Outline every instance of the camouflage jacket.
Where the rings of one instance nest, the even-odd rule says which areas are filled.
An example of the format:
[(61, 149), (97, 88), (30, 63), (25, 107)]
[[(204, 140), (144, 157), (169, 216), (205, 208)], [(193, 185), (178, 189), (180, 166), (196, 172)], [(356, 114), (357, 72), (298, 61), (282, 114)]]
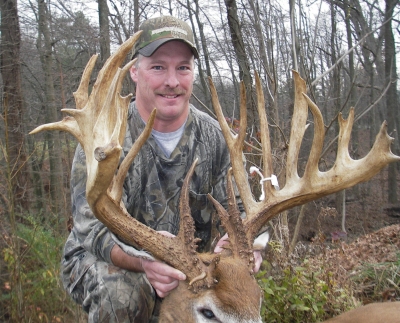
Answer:
[[(151, 135), (142, 148), (130, 168), (124, 184), (124, 201), (126, 208), (131, 215), (140, 221), (156, 230), (165, 230), (177, 235), (179, 222), (179, 198), (184, 177), (195, 159), (198, 158), (198, 163), (191, 181), (190, 194), (191, 213), (195, 223), (197, 235), (202, 240), (199, 244), (199, 251), (206, 249), (210, 239), (211, 233), (213, 207), (207, 196), (208, 192), (225, 207), (227, 207), (226, 190), (226, 176), (230, 163), (229, 154), (221, 131), (218, 122), (190, 105), (190, 112), (181, 139), (169, 158), (167, 159)], [(85, 154), (80, 146), (76, 149), (71, 175), (72, 208), (74, 225), (65, 246), (62, 264), (63, 279), (65, 287), (71, 290), (90, 265), (97, 259), (111, 263), (110, 254), (111, 250), (115, 243), (111, 237), (109, 231), (100, 221), (96, 219), (89, 207), (85, 196), (86, 174)], [(133, 102), (129, 106), (128, 123), (123, 149), (123, 155), (127, 154), (134, 141), (140, 134), (144, 128), (144, 124)], [(78, 258), (81, 264), (84, 257), (84, 266), (76, 266), (75, 262)]]

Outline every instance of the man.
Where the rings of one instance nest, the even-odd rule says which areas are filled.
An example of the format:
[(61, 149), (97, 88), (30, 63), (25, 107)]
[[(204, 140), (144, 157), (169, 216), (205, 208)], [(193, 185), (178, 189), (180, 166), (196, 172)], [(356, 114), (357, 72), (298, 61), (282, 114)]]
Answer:
[[(143, 129), (153, 108), (158, 108), (152, 134), (135, 159), (129, 170), (124, 186), (124, 202), (127, 210), (135, 218), (156, 230), (175, 235), (178, 231), (179, 217), (179, 198), (183, 180), (194, 159), (199, 159), (191, 185), (190, 200), (192, 215), (195, 221), (197, 237), (201, 238), (199, 251), (209, 250), (213, 207), (206, 196), (210, 192), (222, 205), (226, 206), (226, 174), (230, 165), (228, 152), (222, 134), (216, 121), (193, 107), (189, 102), (193, 87), (195, 60), (198, 56), (190, 27), (183, 21), (169, 16), (147, 20), (141, 25), (142, 36), (133, 50), (133, 56), (139, 59), (129, 72), (136, 85), (136, 96), (129, 106), (127, 130), (123, 150), (125, 155)], [(161, 262), (152, 262), (129, 255), (122, 250), (105, 226), (95, 218), (88, 205), (85, 196), (86, 172), (85, 157), (82, 149), (78, 146), (73, 163), (71, 183), (74, 226), (66, 243), (62, 263), (62, 277), (64, 286), (76, 302), (81, 304), (89, 316), (89, 322), (156, 322), (158, 301), (166, 296), (186, 278), (183, 273)]]

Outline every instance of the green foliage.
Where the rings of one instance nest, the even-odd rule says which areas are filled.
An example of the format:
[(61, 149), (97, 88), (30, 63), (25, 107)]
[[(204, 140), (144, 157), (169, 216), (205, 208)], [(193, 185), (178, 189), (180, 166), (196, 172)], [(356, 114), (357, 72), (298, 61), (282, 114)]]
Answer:
[[(329, 312), (340, 312), (348, 308), (352, 302), (350, 294), (347, 290), (338, 287), (331, 273), (325, 273), (323, 267), (317, 271), (309, 266), (308, 262), (304, 261), (302, 266), (292, 268), (289, 266), (282, 270), (280, 277), (275, 277), (267, 276), (267, 271), (260, 271), (256, 276), (263, 291), (264, 295), (261, 314), (264, 321), (269, 323), (288, 322), (293, 323), (316, 322), (324, 319), (329, 316)], [(264, 262), (264, 266), (268, 266), (268, 263)]]
[(65, 238), (58, 235), (51, 229), (47, 229), (42, 225), (38, 224), (32, 216), (24, 217), (24, 223), (17, 223), (16, 236), (8, 238), (11, 240), (18, 240), (18, 243), (10, 243), (2, 252), (3, 259), (10, 275), (9, 279), (5, 285), (9, 287), (6, 293), (2, 294), (0, 300), (0, 307), (3, 308), (2, 319), (8, 318), (12, 321), (27, 322), (66, 322), (62, 317), (64, 313), (69, 311), (69, 305), (70, 301), (60, 284), (59, 275), (59, 265), (63, 246)]

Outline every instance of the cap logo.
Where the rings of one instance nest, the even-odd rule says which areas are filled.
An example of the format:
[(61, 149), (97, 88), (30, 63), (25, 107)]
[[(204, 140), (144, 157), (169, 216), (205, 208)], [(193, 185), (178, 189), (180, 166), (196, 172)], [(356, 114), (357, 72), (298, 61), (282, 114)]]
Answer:
[(187, 36), (187, 32), (184, 30), (180, 28), (176, 27), (164, 27), (152, 31), (152, 35), (162, 33), (164, 32), (179, 33), (183, 34)]

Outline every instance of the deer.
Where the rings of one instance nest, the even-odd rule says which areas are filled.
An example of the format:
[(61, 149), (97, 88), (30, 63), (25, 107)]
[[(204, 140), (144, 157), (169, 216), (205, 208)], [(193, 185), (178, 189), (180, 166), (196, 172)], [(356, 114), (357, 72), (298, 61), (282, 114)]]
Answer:
[[(106, 62), (100, 72), (89, 97), (89, 81), (98, 55), (91, 56), (83, 73), (79, 87), (74, 94), (77, 109), (62, 109), (67, 115), (60, 121), (39, 126), (33, 130), (31, 134), (49, 130), (66, 131), (74, 135), (84, 149), (87, 161), (87, 175), (86, 192), (87, 200), (96, 217), (101, 221), (122, 241), (146, 252), (146, 257), (163, 261), (186, 274), (187, 279), (179, 283), (178, 287), (163, 300), (160, 315), (160, 322), (235, 322), (262, 323), (260, 313), (262, 293), (254, 276), (253, 244), (260, 230), (273, 218), (283, 211), (344, 189), (371, 178), (389, 163), (399, 161), (400, 157), (391, 153), (390, 146), (393, 139), (387, 133), (387, 126), (384, 122), (369, 153), (360, 160), (354, 160), (349, 156), (348, 147), (354, 116), (353, 109), (346, 120), (340, 115), (339, 120), (340, 129), (336, 162), (330, 170), (323, 172), (319, 170), (318, 163), (324, 142), (324, 125), (321, 112), (306, 94), (306, 83), (297, 72), (293, 72), (295, 87), (295, 104), (286, 164), (286, 183), (279, 191), (267, 180), (261, 185), (266, 197), (262, 200), (254, 198), (242, 158), (242, 151), (247, 127), (245, 86), (241, 84), (240, 117), (239, 133), (232, 132), (223, 115), (216, 89), (211, 79), (209, 83), (212, 96), (212, 103), (230, 152), (231, 164), (227, 177), (228, 210), (225, 210), (210, 194), (209, 196), (230, 239), (224, 251), (218, 254), (197, 252), (193, 220), (190, 214), (189, 201), (190, 180), (196, 166), (196, 161), (191, 167), (184, 181), (180, 198), (180, 229), (175, 237), (166, 236), (144, 225), (129, 215), (122, 201), (123, 182), (130, 164), (150, 134), (156, 111), (154, 110), (143, 132), (133, 145), (129, 153), (121, 163), (120, 159), (121, 147), (125, 132), (128, 107), (132, 94), (125, 96), (120, 95), (123, 79), (135, 61), (130, 61), (121, 67), (125, 58), (140, 35), (140, 30), (123, 43)], [(262, 142), (263, 176), (267, 178), (273, 174), (271, 147), (263, 93), (260, 79), (256, 73), (255, 81)], [(375, 304), (364, 311), (348, 312), (328, 322), (375, 322), (368, 313), (372, 311), (378, 318), (384, 311), (386, 323), (399, 322), (400, 303)], [(308, 109), (312, 112), (314, 119), (314, 140), (302, 178), (298, 175), (297, 162), (301, 144), (306, 128)], [(235, 197), (235, 184), (242, 200), (246, 215), (242, 219)]]

